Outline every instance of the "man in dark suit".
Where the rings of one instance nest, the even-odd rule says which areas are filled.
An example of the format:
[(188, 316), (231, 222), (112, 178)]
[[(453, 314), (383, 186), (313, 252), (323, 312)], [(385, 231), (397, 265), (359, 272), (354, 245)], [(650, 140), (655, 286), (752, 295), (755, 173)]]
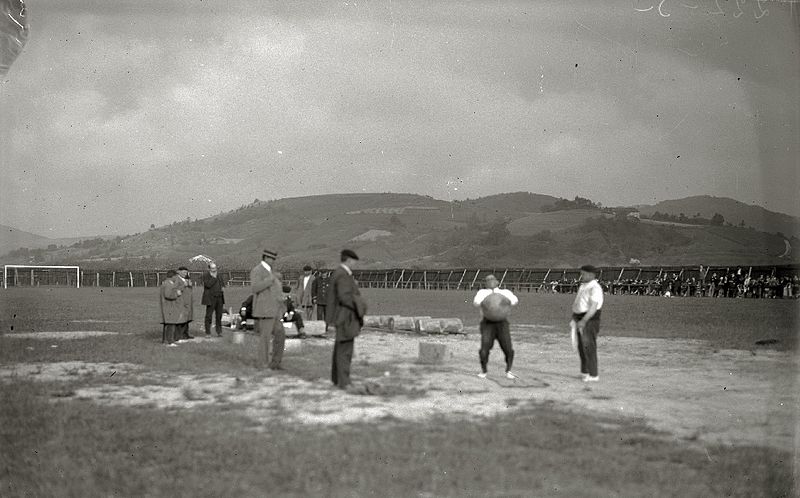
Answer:
[(221, 316), (223, 311), (224, 301), (224, 296), (223, 289), (225, 283), (222, 277), (218, 275), (218, 269), (215, 263), (208, 264), (208, 271), (203, 274), (203, 283), (204, 289), (202, 297), (201, 304), (206, 306), (205, 320), (204, 322), (206, 339), (211, 337), (210, 330), (212, 315), (215, 314), (215, 330), (218, 337), (222, 337), (222, 331)]
[(326, 312), (328, 295), (329, 281), (330, 277), (329, 273), (316, 272), (317, 273), (312, 284), (312, 302), (316, 307), (316, 316), (317, 320), (326, 320)]
[[(259, 368), (264, 368), (269, 361), (269, 368), (275, 370), (281, 369), (280, 365), (283, 353), (285, 337), (283, 326), (280, 320), (283, 314), (283, 296), (280, 276), (272, 267), (277, 257), (277, 252), (265, 249), (262, 255), (262, 261), (252, 269), (250, 273), (251, 289), (253, 296), (252, 312), (255, 332), (261, 336), (261, 344), (259, 348), (258, 363)], [(270, 344), (273, 349), (270, 357)]]
[(341, 251), (341, 263), (331, 276), (327, 302), (326, 319), (327, 330), (335, 333), (335, 343), (333, 351), (332, 368), (332, 381), (338, 388), (346, 388), (350, 383), (350, 369), (354, 347), (354, 339), (359, 335), (366, 309), (366, 303), (361, 296), (352, 274), (352, 267), (358, 259), (356, 253), (348, 249)]
[(312, 291), (315, 277), (312, 273), (312, 266), (306, 265), (303, 269), (304, 274), (299, 278), (297, 287), (298, 291), (297, 298), (297, 303), (306, 320), (312, 319), (313, 305), (313, 293)]

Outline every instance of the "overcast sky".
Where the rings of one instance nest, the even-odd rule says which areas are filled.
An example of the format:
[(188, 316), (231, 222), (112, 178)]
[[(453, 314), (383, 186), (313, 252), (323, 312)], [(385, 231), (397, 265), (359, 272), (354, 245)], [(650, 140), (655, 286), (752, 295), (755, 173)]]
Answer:
[(513, 191), (529, 191), (571, 198), (578, 194), (609, 205), (645, 203), (702, 194), (724, 196), (800, 216), (798, 197), (800, 94), (800, 5), (780, 2), (728, 1), (696, 0), (482, 2), (424, 1), (269, 2), (261, 0), (26, 0), (31, 33), (25, 49), (0, 83), (0, 223), (52, 237), (137, 232), (176, 220), (208, 216), (259, 199), (347, 192), (413, 192), (448, 200)]

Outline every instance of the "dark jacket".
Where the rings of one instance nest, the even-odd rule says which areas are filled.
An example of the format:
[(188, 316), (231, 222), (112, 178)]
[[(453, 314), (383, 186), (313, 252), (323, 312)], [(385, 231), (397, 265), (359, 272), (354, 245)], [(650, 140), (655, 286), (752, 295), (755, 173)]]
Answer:
[(312, 283), (312, 287), (311, 291), (312, 297), (312, 302), (320, 306), (326, 306), (327, 304), (330, 276), (323, 276), (321, 273), (315, 277)]
[(214, 305), (216, 299), (221, 298), (224, 305), (224, 295), (223, 288), (226, 284), (222, 276), (218, 274), (217, 277), (213, 277), (207, 270), (203, 275), (203, 283), (204, 289), (201, 301), (201, 305)]
[(339, 267), (332, 274), (330, 280), (330, 286), (327, 298), (326, 324), (336, 326), (336, 341), (342, 341), (351, 340), (358, 336), (363, 322), (363, 318), (366, 313), (366, 301), (361, 297), (360, 292), (354, 279), (343, 267)]

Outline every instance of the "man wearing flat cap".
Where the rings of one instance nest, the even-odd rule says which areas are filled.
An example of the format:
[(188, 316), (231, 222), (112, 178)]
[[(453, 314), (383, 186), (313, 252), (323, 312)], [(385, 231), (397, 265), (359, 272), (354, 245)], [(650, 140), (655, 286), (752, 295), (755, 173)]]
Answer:
[(350, 369), (354, 347), (354, 339), (359, 335), (366, 309), (366, 303), (361, 296), (352, 273), (352, 267), (359, 257), (352, 250), (346, 249), (340, 253), (341, 265), (333, 271), (330, 279), (326, 315), (326, 324), (329, 331), (335, 331), (335, 339), (332, 362), (332, 383), (338, 387), (344, 389), (351, 383), (350, 376)]
[[(285, 333), (280, 319), (283, 315), (283, 300), (282, 285), (279, 274), (275, 272), (272, 266), (277, 258), (277, 252), (265, 249), (262, 254), (262, 261), (250, 271), (251, 290), (253, 295), (252, 312), (255, 332), (260, 335), (261, 344), (258, 353), (258, 367), (263, 368), (268, 365), (270, 369), (276, 370), (281, 369), (280, 365), (284, 349)], [(270, 356), (270, 344), (273, 350)]]
[(581, 282), (574, 302), (572, 306), (572, 320), (575, 324), (575, 328), (577, 332), (577, 347), (580, 358), (582, 376), (584, 382), (592, 382), (599, 381), (596, 340), (600, 330), (600, 319), (603, 302), (603, 290), (596, 278), (599, 270), (591, 265), (583, 265), (581, 269)]
[(309, 320), (313, 320), (313, 294), (312, 290), (314, 285), (315, 277), (312, 273), (312, 266), (306, 265), (303, 269), (303, 275), (299, 278), (297, 287), (298, 291), (297, 297), (298, 299), (297, 303), (303, 315), (304, 319)]

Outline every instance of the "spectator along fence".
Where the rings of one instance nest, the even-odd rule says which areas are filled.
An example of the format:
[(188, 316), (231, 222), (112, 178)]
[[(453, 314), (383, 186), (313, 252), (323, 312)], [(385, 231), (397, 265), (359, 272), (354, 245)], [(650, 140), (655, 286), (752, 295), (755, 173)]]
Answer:
[[(686, 266), (663, 266), (601, 267), (598, 278), (610, 294), (663, 295), (668, 292), (672, 295), (738, 295), (752, 285), (754, 290), (760, 287), (757, 297), (770, 297), (779, 291), (774, 288), (789, 286), (791, 297), (799, 294), (796, 290), (792, 293), (792, 284), (800, 282), (800, 265), (742, 267), (738, 266), (690, 267)], [(503, 268), (401, 269), (354, 270), (354, 275), (362, 288), (414, 289), (429, 290), (473, 290), (481, 288), (484, 277), (492, 273), (499, 279), (502, 287), (518, 292), (548, 292), (567, 293), (577, 291), (580, 269), (548, 268)], [(167, 270), (123, 271), (83, 269), (79, 271), (81, 287), (158, 287), (166, 276)], [(16, 273), (7, 279), (9, 286), (54, 285), (74, 286), (77, 272), (54, 273)], [(223, 270), (219, 272), (231, 286), (249, 286), (249, 270)], [(296, 269), (280, 269), (285, 281), (295, 283), (302, 272)], [(191, 271), (190, 278), (199, 283), (203, 271)], [(320, 269), (325, 275), (330, 269)]]

